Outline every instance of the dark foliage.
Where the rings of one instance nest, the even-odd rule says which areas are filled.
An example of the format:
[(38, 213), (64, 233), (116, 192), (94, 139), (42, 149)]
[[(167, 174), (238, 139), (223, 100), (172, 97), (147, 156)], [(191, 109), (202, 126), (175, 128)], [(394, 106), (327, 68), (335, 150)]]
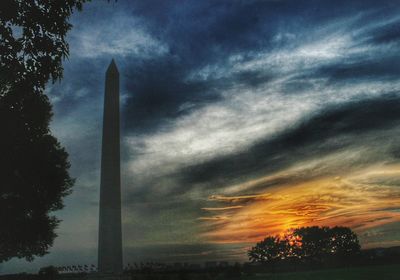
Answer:
[(274, 262), (283, 258), (284, 258), (287, 250), (287, 244), (286, 240), (282, 239), (278, 236), (269, 236), (262, 241), (256, 244), (256, 246), (251, 249), (248, 253), (249, 258), (251, 261), (264, 262)]
[(317, 260), (322, 260), (327, 257), (332, 256), (337, 256), (341, 257), (352, 256), (360, 252), (360, 245), (357, 236), (350, 228), (342, 227), (335, 227), (331, 228), (327, 227), (315, 227), (303, 227), (294, 230), (294, 235), (300, 237), (302, 243), (300, 248), (301, 256), (305, 258)]
[(306, 262), (327, 262), (333, 259), (340, 258), (345, 259), (348, 257), (353, 257), (360, 252), (360, 247), (357, 235), (348, 228), (344, 227), (315, 227), (304, 227), (295, 229), (282, 236), (271, 236), (267, 237), (262, 241), (258, 243), (248, 251), (249, 261), (265, 263), (288, 262), (299, 261)]
[(85, 0), (67, 0), (63, 1), (43, 0), (1, 0), (0, 5), (0, 179), (0, 262), (8, 260), (13, 257), (24, 258), (31, 261), (33, 257), (46, 254), (56, 235), (54, 231), (59, 222), (50, 212), (63, 208), (62, 198), (70, 192), (73, 182), (68, 172), (69, 165), (66, 152), (57, 140), (50, 132), (49, 125), (52, 115), (52, 107), (47, 97), (43, 92), (46, 84), (49, 80), (56, 81), (62, 77), (62, 61), (68, 54), (68, 45), (64, 38), (72, 25), (67, 21), (75, 9), (81, 9)]
[(59, 279), (59, 273), (57, 269), (53, 266), (46, 266), (48, 267), (44, 267), (39, 270), (38, 274), (41, 280), (54, 280)]

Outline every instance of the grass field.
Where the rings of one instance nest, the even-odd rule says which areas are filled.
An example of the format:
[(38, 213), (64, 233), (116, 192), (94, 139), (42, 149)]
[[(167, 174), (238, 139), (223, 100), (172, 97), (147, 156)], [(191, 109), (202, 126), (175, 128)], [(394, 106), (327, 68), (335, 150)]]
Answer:
[[(229, 275), (225, 273), (177, 273), (155, 273), (145, 274), (125, 275), (122, 279), (129, 280), (400, 280), (400, 264), (388, 265), (353, 267), (349, 268), (331, 269), (310, 271), (279, 273), (262, 273), (250, 275)], [(11, 280), (47, 280), (51, 278), (42, 277), (38, 275), (28, 275), (16, 274), (14, 275), (0, 275), (0, 279)], [(66, 280), (90, 280), (98, 279), (95, 277), (90, 277), (83, 275), (60, 275), (60, 277), (55, 279)], [(97, 278), (105, 280), (107, 278)]]
[(261, 279), (270, 280), (359, 280), (396, 280), (400, 279), (400, 264), (396, 265), (386, 265), (363, 267), (359, 267), (323, 270), (315, 271), (298, 272), (286, 273), (264, 274), (257, 274), (253, 276), (245, 276), (240, 279), (247, 280), (263, 280)]
[(250, 275), (242, 274), (242, 276), (228, 273), (197, 273), (169, 274), (157, 273), (145, 275), (143, 274), (136, 275), (130, 278), (133, 280), (400, 280), (400, 264), (394, 265), (386, 265), (366, 266), (332, 269), (316, 270), (312, 271), (290, 272), (266, 273), (258, 273)]

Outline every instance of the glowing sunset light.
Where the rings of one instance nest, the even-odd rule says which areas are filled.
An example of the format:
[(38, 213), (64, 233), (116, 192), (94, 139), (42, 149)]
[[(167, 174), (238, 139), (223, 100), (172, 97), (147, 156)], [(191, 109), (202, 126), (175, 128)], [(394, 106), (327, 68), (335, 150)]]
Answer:
[[(212, 196), (213, 201), (217, 197), (219, 202), (226, 205), (217, 212), (226, 211), (225, 220), (216, 222), (209, 218), (203, 218), (208, 221), (204, 236), (213, 242), (220, 243), (258, 242), (268, 235), (287, 234), (289, 229), (306, 226), (343, 226), (350, 227), (360, 235), (361, 244), (365, 247), (370, 246), (365, 234), (369, 230), (388, 224), (400, 221), (400, 213), (398, 209), (400, 202), (400, 189), (385, 182), (386, 179), (400, 178), (399, 166), (384, 166), (374, 171), (368, 169), (350, 175), (339, 177), (328, 177), (291, 185), (279, 186), (268, 188), (268, 195), (247, 195), (231, 197), (225, 196)], [(234, 208), (237, 203), (241, 204), (239, 208)], [(266, 197), (269, 199), (258, 199)]]

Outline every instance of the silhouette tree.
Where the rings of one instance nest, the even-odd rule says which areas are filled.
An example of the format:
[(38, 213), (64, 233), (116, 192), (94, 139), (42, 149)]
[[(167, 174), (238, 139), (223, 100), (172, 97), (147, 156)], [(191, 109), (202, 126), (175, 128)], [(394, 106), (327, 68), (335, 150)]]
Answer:
[(335, 227), (331, 229), (330, 241), (329, 244), (331, 254), (342, 255), (352, 255), (360, 253), (360, 246), (359, 241), (357, 236), (350, 228), (342, 227)]
[(330, 232), (329, 234), (330, 229), (327, 227), (320, 227), (314, 226), (312, 227), (305, 227), (299, 228), (294, 230), (294, 234), (300, 236), (302, 243), (300, 255), (304, 258), (312, 259), (315, 258), (319, 258), (323, 255), (327, 254), (329, 250), (329, 238)]
[(294, 234), (300, 237), (302, 243), (301, 250), (301, 257), (320, 261), (325, 258), (333, 256), (351, 256), (358, 253), (361, 250), (357, 236), (350, 228), (344, 227), (335, 227), (331, 228), (327, 227), (315, 227), (303, 227), (294, 230)]
[(268, 236), (262, 241), (258, 243), (248, 251), (249, 260), (253, 262), (271, 263), (279, 261), (298, 260), (317, 262), (323, 262), (329, 258), (338, 256), (343, 257), (353, 256), (361, 251), (357, 235), (348, 228), (344, 227), (320, 227), (314, 226), (312, 227), (303, 227), (292, 230), (281, 236)]
[(250, 261), (253, 262), (271, 263), (281, 259), (285, 257), (287, 249), (287, 244), (286, 240), (282, 240), (277, 236), (268, 236), (262, 241), (258, 243), (248, 251), (248, 256)]
[(69, 165), (66, 152), (57, 140), (50, 132), (49, 125), (52, 115), (52, 108), (47, 96), (43, 94), (46, 83), (61, 79), (63, 70), (62, 61), (68, 54), (68, 45), (64, 38), (71, 26), (68, 20), (75, 8), (80, 10), (85, 0), (67, 0), (63, 1), (41, 0), (0, 0), (0, 7), (0, 181), (0, 262), (16, 257), (32, 260), (35, 255), (44, 255), (52, 244), (56, 235), (53, 231), (60, 222), (50, 213), (63, 207), (62, 198), (70, 192), (73, 182), (68, 172)]

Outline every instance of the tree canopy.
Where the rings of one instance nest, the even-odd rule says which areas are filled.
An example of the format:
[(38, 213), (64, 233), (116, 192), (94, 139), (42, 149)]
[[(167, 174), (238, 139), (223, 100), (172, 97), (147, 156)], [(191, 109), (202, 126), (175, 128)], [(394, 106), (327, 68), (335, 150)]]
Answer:
[(292, 230), (281, 236), (268, 236), (262, 241), (258, 243), (248, 251), (249, 260), (253, 262), (271, 263), (279, 261), (294, 259), (308, 261), (321, 261), (327, 258), (337, 256), (351, 256), (360, 252), (360, 245), (356, 234), (350, 229), (346, 227), (320, 227), (315, 226), (311, 227), (303, 227)]
[(75, 9), (80, 10), (85, 0), (67, 0), (63, 1), (43, 0), (2, 0), (0, 4), (0, 178), (0, 262), (16, 257), (32, 260), (34, 256), (44, 255), (52, 244), (56, 235), (54, 231), (60, 221), (50, 212), (63, 208), (62, 198), (70, 192), (74, 181), (68, 173), (69, 165), (67, 153), (50, 131), (49, 126), (52, 115), (52, 108), (48, 98), (44, 93), (46, 83), (61, 79), (63, 70), (62, 61), (68, 54), (68, 44), (64, 38), (71, 27), (69, 18)]
[(319, 258), (324, 256), (335, 255), (349, 255), (357, 253), (361, 250), (357, 236), (350, 228), (344, 227), (335, 227), (331, 228), (327, 227), (315, 227), (303, 227), (294, 230), (293, 234), (301, 239), (301, 250), (303, 257)]

